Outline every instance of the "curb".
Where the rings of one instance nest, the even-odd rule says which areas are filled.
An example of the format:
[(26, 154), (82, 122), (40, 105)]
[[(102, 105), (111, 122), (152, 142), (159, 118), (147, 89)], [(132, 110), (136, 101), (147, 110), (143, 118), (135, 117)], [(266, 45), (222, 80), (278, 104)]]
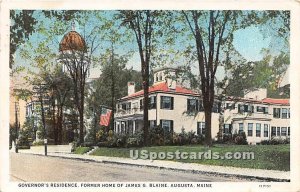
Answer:
[[(188, 172), (198, 174), (215, 175), (229, 177), (234, 177), (251, 180), (252, 179), (262, 180), (265, 182), (290, 182), (290, 179), (284, 179), (267, 177), (259, 176), (254, 176), (242, 175), (234, 173), (223, 173), (212, 171), (211, 171), (189, 170), (177, 168), (173, 168), (161, 166), (151, 165), (147, 165), (132, 163), (121, 162), (117, 161), (109, 160), (100, 160), (88, 159), (81, 157), (76, 157), (58, 156), (49, 154), (46, 156), (50, 157), (65, 159), (77, 160), (81, 161), (90, 162), (102, 163), (107, 164), (112, 164), (123, 165), (141, 167), (170, 170), (175, 171)], [(24, 154), (35, 155), (40, 156), (44, 156), (46, 155), (41, 154), (27, 153), (21, 153)]]

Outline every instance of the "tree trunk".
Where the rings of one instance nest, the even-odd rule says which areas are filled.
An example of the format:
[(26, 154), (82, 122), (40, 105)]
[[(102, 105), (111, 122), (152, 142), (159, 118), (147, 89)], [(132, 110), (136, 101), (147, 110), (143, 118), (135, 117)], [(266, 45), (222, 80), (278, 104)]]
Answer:
[(63, 121), (62, 123), (63, 115), (63, 108), (61, 105), (59, 110), (58, 117), (58, 121), (57, 125), (58, 131), (58, 138), (59, 144), (62, 144), (62, 129)]
[(212, 109), (210, 108), (206, 109), (205, 110), (205, 130), (206, 128), (205, 133), (205, 144), (210, 147), (211, 145), (212, 147), (212, 141), (211, 126), (211, 125)]
[(148, 114), (148, 108), (149, 98), (148, 96), (149, 92), (148, 94), (149, 89), (148, 91), (149, 85), (149, 80), (146, 75), (143, 75), (143, 81), (144, 97), (144, 108), (143, 110), (144, 114), (143, 118), (144, 126), (144, 144), (145, 146), (149, 146), (149, 131)]
[(79, 115), (80, 117), (80, 129), (79, 140), (81, 145), (84, 141), (84, 88), (82, 88), (81, 91), (80, 96), (81, 94), (80, 105)]
[(111, 79), (112, 83), (111, 88), (111, 96), (112, 94), (111, 103), (111, 111), (112, 109), (111, 115), (111, 119), (112, 119), (110, 124), (111, 130), (114, 130), (114, 117), (115, 101), (115, 86), (114, 69), (114, 48), (112, 43), (112, 47), (111, 62)]
[(55, 116), (55, 102), (52, 102), (52, 121), (53, 121), (52, 125), (54, 132), (54, 140), (56, 146), (58, 143), (58, 131), (56, 121), (57, 120)]

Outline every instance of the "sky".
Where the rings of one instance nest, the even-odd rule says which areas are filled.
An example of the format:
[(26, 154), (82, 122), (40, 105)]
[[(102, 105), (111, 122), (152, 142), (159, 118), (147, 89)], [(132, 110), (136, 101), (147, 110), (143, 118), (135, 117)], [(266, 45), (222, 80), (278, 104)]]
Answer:
[[(251, 26), (244, 29), (241, 29), (235, 32), (234, 33), (234, 37), (233, 44), (236, 50), (238, 50), (241, 55), (248, 61), (258, 61), (262, 59), (264, 55), (260, 52), (264, 48), (269, 48), (271, 41), (271, 37), (264, 38), (259, 28), (254, 26)], [(141, 68), (139, 55), (136, 48), (136, 42), (132, 42), (133, 46), (130, 47), (130, 49), (135, 48), (136, 50), (132, 57), (127, 64), (127, 68), (132, 68), (136, 70), (140, 71)], [(100, 67), (96, 67), (91, 69), (91, 77), (94, 78), (100, 76)], [(35, 42), (40, 42), (42, 38), (40, 34), (33, 34), (30, 41)], [(75, 20), (75, 28), (79, 33), (83, 33), (82, 28)], [(43, 21), (47, 27), (51, 28), (51, 21), (45, 19)], [(24, 65), (24, 61), (18, 57), (16, 62)], [(223, 71), (220, 69), (217, 73), (217, 76), (222, 76)], [(55, 37), (58, 41), (63, 38), (63, 35)], [(121, 54), (125, 47), (121, 47), (119, 50)], [(71, 21), (69, 25), (71, 31)], [(90, 20), (94, 22), (93, 18)], [(108, 44), (104, 42), (103, 45)], [(110, 17), (109, 14), (108, 12), (108, 17)]]
[[(267, 48), (269, 47), (271, 39), (270, 37), (264, 38), (258, 27), (251, 26), (244, 29), (241, 29), (235, 32), (234, 35), (233, 45), (239, 52), (247, 61), (258, 61), (262, 59), (263, 58), (263, 54), (261, 52), (262, 49)], [(131, 67), (136, 70), (140, 70), (141, 68), (140, 64), (140, 60), (138, 52), (137, 51), (129, 61), (127, 66), (130, 68)], [(217, 76), (222, 77), (224, 76), (224, 72), (225, 71), (220, 68), (217, 72)], [(98, 75), (96, 71), (95, 72), (94, 70), (93, 75)]]

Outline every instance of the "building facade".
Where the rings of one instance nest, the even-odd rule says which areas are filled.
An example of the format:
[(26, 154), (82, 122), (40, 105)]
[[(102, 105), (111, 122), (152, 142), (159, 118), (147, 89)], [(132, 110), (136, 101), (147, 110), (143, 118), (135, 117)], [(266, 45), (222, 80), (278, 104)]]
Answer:
[[(290, 119), (289, 99), (275, 99), (267, 98), (267, 93), (265, 89), (262, 89), (245, 94), (244, 98), (228, 98), (223, 102), (216, 100), (213, 107), (212, 120), (212, 136), (215, 140), (219, 131), (220, 115), (220, 109), (225, 110), (222, 114), (224, 121), (224, 125), (222, 130), (224, 134), (229, 134), (245, 132), (249, 144), (254, 144), (274, 137), (288, 137), (290, 134), (289, 117)], [(168, 68), (154, 71), (154, 81), (153, 85), (149, 87), (149, 128), (156, 126), (160, 126), (166, 131), (173, 131), (179, 133), (183, 129), (186, 131), (193, 131), (197, 134), (205, 134), (205, 119), (203, 105), (200, 92), (189, 89), (182, 85), (180, 80), (176, 79), (175, 69)], [(116, 107), (114, 129), (115, 133), (132, 134), (143, 129), (143, 91), (135, 92), (135, 82), (128, 82), (128, 95), (118, 100)]]

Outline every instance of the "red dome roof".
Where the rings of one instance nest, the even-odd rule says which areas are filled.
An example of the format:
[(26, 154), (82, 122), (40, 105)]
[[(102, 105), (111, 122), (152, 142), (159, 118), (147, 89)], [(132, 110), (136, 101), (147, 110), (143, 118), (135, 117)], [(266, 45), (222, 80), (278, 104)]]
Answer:
[(86, 45), (85, 41), (79, 33), (75, 31), (71, 31), (65, 35), (64, 36), (60, 43), (59, 47), (59, 51), (70, 51), (68, 50), (77, 51), (86, 51)]

